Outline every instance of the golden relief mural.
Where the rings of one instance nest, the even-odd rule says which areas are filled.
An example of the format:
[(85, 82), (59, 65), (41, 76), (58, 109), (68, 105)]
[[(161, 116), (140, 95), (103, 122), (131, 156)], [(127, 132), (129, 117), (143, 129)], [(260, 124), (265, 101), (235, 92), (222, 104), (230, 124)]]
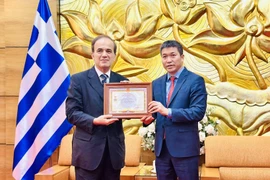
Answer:
[[(270, 130), (270, 66), (268, 62), (270, 55), (270, 1), (266, 0), (120, 0), (62, 0), (60, 7), (61, 38), (62, 46), (71, 74), (93, 67), (93, 62), (91, 58), (91, 40), (100, 34), (106, 34), (116, 41), (117, 47), (117, 59), (111, 69), (127, 77), (134, 82), (150, 82), (165, 73), (161, 63), (161, 59), (159, 55), (159, 47), (166, 39), (175, 39), (181, 43), (185, 51), (185, 66), (190, 70), (204, 77), (208, 94), (208, 109), (212, 108), (211, 115), (222, 122), (219, 126), (219, 134), (234, 135), (261, 135)], [(138, 120), (124, 121), (125, 132), (132, 134), (136, 133), (141, 124)]]

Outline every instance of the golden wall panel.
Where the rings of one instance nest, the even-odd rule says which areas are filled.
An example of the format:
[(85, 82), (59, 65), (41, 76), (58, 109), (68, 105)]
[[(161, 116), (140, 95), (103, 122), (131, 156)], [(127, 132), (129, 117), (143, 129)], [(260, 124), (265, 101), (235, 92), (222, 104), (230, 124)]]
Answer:
[(5, 94), (9, 96), (18, 96), (19, 92), (20, 84), (23, 70), (27, 52), (27, 48), (8, 48), (4, 51), (6, 51), (6, 56), (5, 54), (6, 59), (6, 63), (5, 68), (6, 66), (5, 73)]
[[(20, 1), (16, 0), (6, 0), (4, 1), (5, 5), (5, 19), (6, 17), (5, 24), (5, 42), (6, 46), (28, 46), (34, 21), (34, 20), (36, 13), (37, 6), (39, 1), (35, 0)], [(55, 23), (56, 25), (57, 19), (56, 13), (57, 11), (57, 0), (48, 0), (51, 11)]]
[(5, 49), (0, 49), (0, 96), (3, 96), (5, 91), (4, 84), (5, 84), (4, 81), (5, 77), (4, 79), (5, 75)]
[[(222, 122), (219, 126), (219, 135), (261, 135), (270, 130), (270, 48), (270, 17), (269, 13), (270, 1), (264, 0), (236, 0), (202, 1), (191, 0), (187, 1), (165, 0), (142, 0), (138, 1), (122, 0), (79, 1), (75, 0), (60, 0), (61, 38), (62, 47), (71, 74), (88, 69), (94, 65), (90, 55), (92, 39), (101, 34), (105, 34), (114, 39), (118, 47), (115, 61), (111, 70), (118, 72), (133, 81), (151, 82), (165, 73), (159, 53), (159, 49), (164, 40), (175, 39), (183, 45), (185, 58), (184, 65), (190, 70), (202, 76), (205, 80), (208, 94), (207, 108), (213, 119), (218, 119)], [(128, 131), (135, 126), (140, 126), (141, 124), (132, 125), (129, 120), (124, 129)], [(151, 4), (151, 12), (149, 12), (149, 4)]]
[(14, 144), (15, 135), (16, 119), (17, 111), (17, 107), (18, 97), (6, 97), (5, 101), (6, 101), (6, 134), (6, 144)]
[(5, 97), (1, 97), (0, 95), (0, 110), (1, 108), (0, 115), (0, 125), (1, 123), (0, 130), (0, 144), (4, 144), (5, 143), (6, 129), (6, 125), (5, 127), (6, 122), (5, 115), (6, 114), (5, 111), (6, 113), (5, 109), (6, 111), (5, 106)]
[(4, 28), (4, 0), (0, 0), (0, 48), (5, 47), (5, 43)]

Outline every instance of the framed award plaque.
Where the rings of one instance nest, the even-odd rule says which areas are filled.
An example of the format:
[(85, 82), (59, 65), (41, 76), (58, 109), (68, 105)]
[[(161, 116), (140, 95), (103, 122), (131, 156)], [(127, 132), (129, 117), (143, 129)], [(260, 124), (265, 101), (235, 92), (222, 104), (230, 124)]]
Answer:
[(148, 105), (152, 100), (152, 84), (150, 83), (137, 83), (125, 82), (122, 82), (118, 83), (105, 83), (104, 86), (104, 114), (110, 114), (114, 116), (116, 118), (129, 119), (133, 118), (134, 119), (139, 119), (144, 116), (151, 115), (151, 113), (148, 113), (147, 109)]

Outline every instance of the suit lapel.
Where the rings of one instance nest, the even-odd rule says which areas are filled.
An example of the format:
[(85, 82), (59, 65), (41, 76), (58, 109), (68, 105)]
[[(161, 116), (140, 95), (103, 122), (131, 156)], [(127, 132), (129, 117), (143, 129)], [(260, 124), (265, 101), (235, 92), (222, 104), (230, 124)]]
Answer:
[(116, 75), (113, 71), (111, 71), (110, 78), (109, 82), (119, 82), (119, 80)]
[(186, 68), (184, 68), (184, 69), (180, 75), (175, 86), (173, 93), (171, 97), (171, 99), (168, 105), (169, 106), (174, 99), (176, 95), (180, 90), (183, 84), (187, 79), (188, 72)]
[(158, 85), (157, 89), (158, 88), (160, 87), (161, 89), (160, 88), (162, 98), (162, 102), (161, 102), (165, 107), (166, 105), (166, 88), (167, 74), (165, 74), (162, 78), (160, 82), (162, 82)]
[(89, 82), (90, 86), (94, 89), (95, 89), (98, 94), (99, 94), (102, 99), (103, 99), (103, 87), (101, 83), (100, 84), (100, 80), (94, 68), (94, 67), (90, 69), (88, 74)]

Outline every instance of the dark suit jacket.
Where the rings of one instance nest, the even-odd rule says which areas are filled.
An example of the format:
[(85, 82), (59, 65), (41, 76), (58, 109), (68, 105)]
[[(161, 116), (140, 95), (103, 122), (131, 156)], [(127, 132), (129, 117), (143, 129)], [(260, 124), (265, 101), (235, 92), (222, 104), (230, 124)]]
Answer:
[[(71, 81), (66, 102), (66, 113), (69, 122), (76, 126), (73, 138), (72, 161), (73, 165), (89, 170), (95, 170), (100, 163), (103, 155), (107, 138), (111, 161), (114, 169), (121, 169), (124, 165), (125, 149), (123, 128), (122, 125), (122, 121), (120, 120), (108, 126), (101, 126), (93, 125), (93, 119), (103, 114), (103, 87), (97, 74), (94, 67), (86, 71), (76, 74), (71, 77)], [(112, 71), (110, 77), (110, 82), (119, 82), (123, 80), (127, 80), (126, 78)]]
[[(207, 100), (207, 95), (204, 80), (203, 78), (191, 72), (185, 68), (180, 75), (172, 95), (170, 102), (167, 107), (172, 109), (172, 118), (169, 118), (158, 113), (154, 114), (154, 118), (156, 118), (156, 129), (155, 152), (156, 156), (160, 155), (165, 131), (167, 147), (170, 153), (174, 157), (187, 157), (199, 155), (200, 145), (199, 141), (198, 128), (198, 123), (204, 116), (206, 110)], [(153, 99), (162, 103), (166, 107), (166, 74), (154, 81), (153, 82)]]

